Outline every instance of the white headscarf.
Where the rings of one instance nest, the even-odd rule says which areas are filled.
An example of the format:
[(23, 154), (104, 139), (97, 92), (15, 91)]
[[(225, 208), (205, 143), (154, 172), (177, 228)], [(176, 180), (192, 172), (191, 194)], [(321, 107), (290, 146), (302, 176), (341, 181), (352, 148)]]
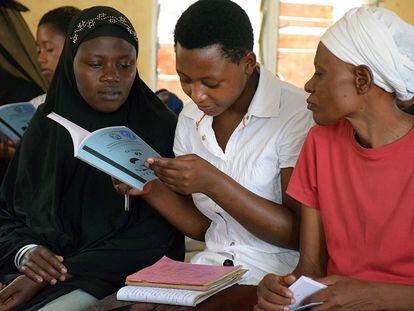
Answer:
[(343, 61), (355, 65), (366, 65), (373, 71), (374, 84), (388, 92), (395, 93), (397, 97), (402, 100), (408, 100), (414, 97), (414, 27), (406, 23), (394, 13), (388, 10), (381, 8), (370, 8), (363, 7), (351, 9), (341, 19), (328, 29), (321, 39), (321, 41), (334, 55)]

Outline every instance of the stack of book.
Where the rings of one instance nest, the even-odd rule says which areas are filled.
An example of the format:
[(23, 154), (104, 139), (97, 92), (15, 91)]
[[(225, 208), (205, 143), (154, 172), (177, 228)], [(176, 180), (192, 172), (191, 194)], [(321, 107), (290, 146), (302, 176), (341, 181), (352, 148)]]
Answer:
[(126, 282), (127, 286), (120, 289), (117, 293), (117, 300), (144, 302), (188, 306), (194, 306), (204, 300), (218, 292), (237, 283), (246, 271), (239, 266), (217, 266), (194, 264), (175, 261), (165, 256), (158, 261), (158, 262), (127, 277)]

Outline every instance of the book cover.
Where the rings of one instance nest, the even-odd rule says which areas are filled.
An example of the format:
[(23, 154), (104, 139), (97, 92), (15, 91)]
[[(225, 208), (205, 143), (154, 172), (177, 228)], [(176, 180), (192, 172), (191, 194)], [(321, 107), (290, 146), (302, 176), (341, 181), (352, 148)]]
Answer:
[(0, 132), (10, 139), (14, 141), (20, 140), (28, 126), (28, 125), (36, 110), (36, 108), (30, 103), (23, 102), (19, 103), (6, 104), (0, 107)]
[(239, 280), (246, 271), (239, 266), (218, 266), (194, 264), (176, 261), (165, 256), (154, 264), (135, 273), (130, 275), (126, 279), (126, 284), (130, 285), (149, 286), (165, 287), (186, 289), (199, 290), (207, 290), (221, 284), (235, 280)]
[(74, 147), (74, 156), (106, 173), (131, 186), (141, 190), (146, 182), (157, 178), (151, 169), (147, 168), (144, 164), (146, 159), (150, 157), (156, 157), (160, 155), (140, 138), (140, 137), (127, 127), (123, 126), (106, 127), (95, 131), (91, 133), (59, 115), (55, 113), (50, 113), (48, 117), (65, 127), (71, 135)]

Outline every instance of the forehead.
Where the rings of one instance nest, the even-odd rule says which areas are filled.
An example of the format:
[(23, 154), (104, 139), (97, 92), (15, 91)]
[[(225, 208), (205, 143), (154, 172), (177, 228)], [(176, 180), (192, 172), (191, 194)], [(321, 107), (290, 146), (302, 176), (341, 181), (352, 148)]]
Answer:
[(339, 67), (346, 65), (346, 63), (341, 60), (334, 55), (322, 42), (320, 42), (317, 49), (315, 57), (315, 65), (334, 67), (341, 66)]
[(63, 34), (55, 28), (52, 24), (48, 23), (44, 24), (42, 24), (38, 27), (37, 32), (37, 37), (43, 40), (50, 40), (54, 39), (61, 38), (64, 40), (65, 38), (64, 34)]
[(223, 55), (220, 45), (212, 45), (204, 48), (186, 49), (182, 47), (178, 42), (175, 48), (176, 52), (176, 68), (178, 73), (193, 77), (214, 77), (222, 75), (223, 71), (233, 64), (230, 60)]
[(135, 55), (135, 48), (128, 42), (122, 39), (117, 37), (107, 36), (101, 36), (85, 41), (80, 44), (76, 54), (87, 55), (112, 55), (116, 56), (129, 55)]

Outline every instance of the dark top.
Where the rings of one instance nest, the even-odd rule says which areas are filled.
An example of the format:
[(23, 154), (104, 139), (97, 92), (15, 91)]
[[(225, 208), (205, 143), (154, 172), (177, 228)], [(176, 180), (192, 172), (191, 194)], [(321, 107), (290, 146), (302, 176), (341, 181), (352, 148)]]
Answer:
[[(118, 28), (114, 33), (119, 34), (119, 26), (130, 37), (128, 42), (136, 42), (132, 26), (126, 18), (114, 9), (105, 7), (95, 7), (83, 11), (73, 19), (53, 81), (49, 89), (45, 104), (38, 109), (22, 139), (0, 189), (0, 275), (0, 280), (11, 279), (10, 275), (18, 272), (13, 262), (15, 254), (22, 246), (31, 243), (44, 245), (54, 252), (64, 257), (64, 264), (74, 277), (62, 283), (48, 287), (34, 298), (29, 304), (35, 309), (47, 302), (76, 288), (80, 288), (100, 299), (122, 286), (125, 276), (153, 263), (165, 255), (179, 260), (183, 260), (184, 248), (182, 236), (141, 198), (134, 199), (129, 212), (123, 211), (124, 198), (114, 190), (110, 176), (73, 157), (73, 147), (70, 135), (64, 128), (45, 116), (53, 111), (90, 131), (113, 125), (124, 125), (130, 128), (163, 156), (171, 157), (176, 118), (158, 99), (137, 75), (127, 101), (114, 113), (103, 113), (93, 110), (83, 99), (77, 90), (73, 69), (73, 60), (80, 42), (103, 25), (111, 25)], [(103, 35), (112, 36), (110, 28), (105, 27)], [(83, 22), (92, 26), (81, 28)], [(76, 28), (77, 40), (73, 35)], [(28, 305), (20, 307), (27, 309)]]

